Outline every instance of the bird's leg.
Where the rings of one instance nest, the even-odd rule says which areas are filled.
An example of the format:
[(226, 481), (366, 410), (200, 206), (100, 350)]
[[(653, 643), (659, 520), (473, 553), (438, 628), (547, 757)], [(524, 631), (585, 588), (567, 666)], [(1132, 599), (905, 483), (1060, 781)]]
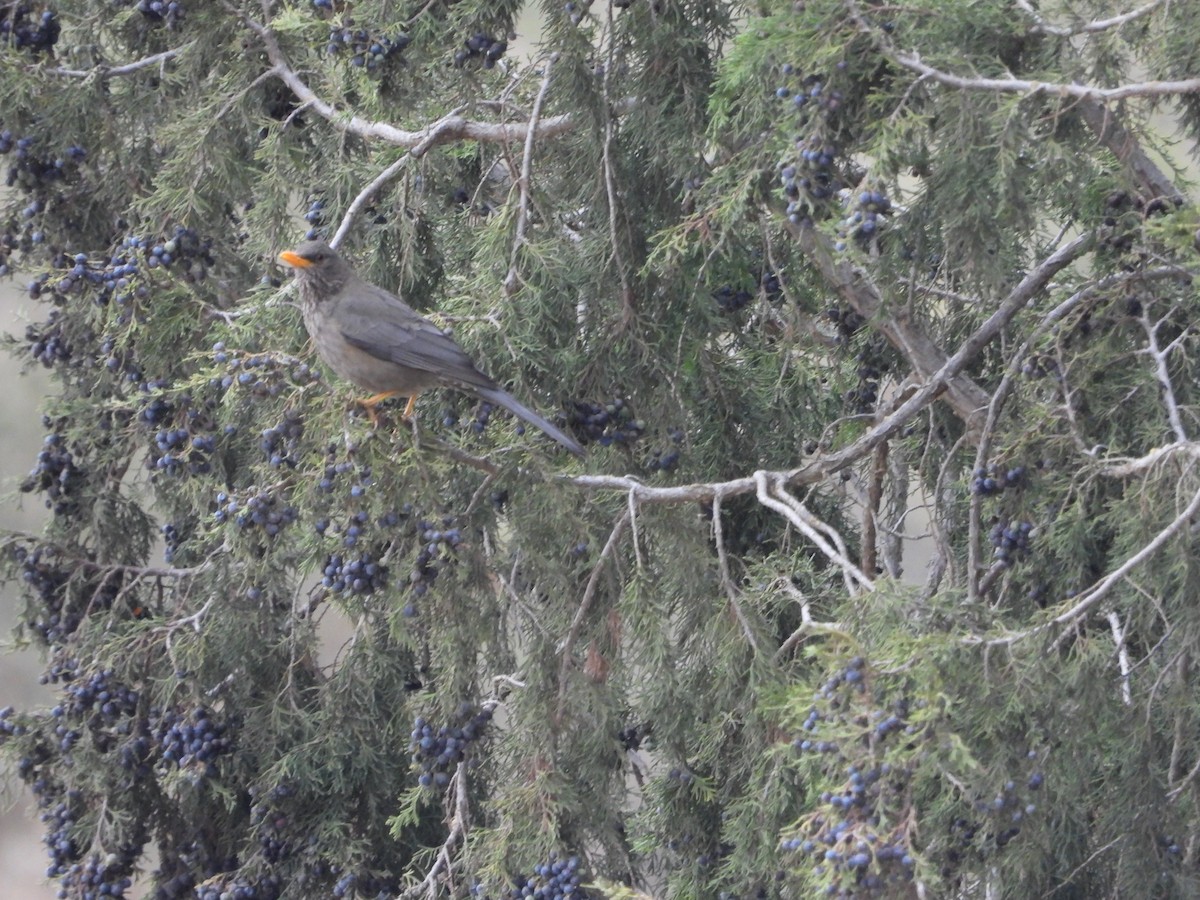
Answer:
[[(385, 391), (357, 401), (360, 406), (366, 410), (373, 426), (378, 426), (378, 414), (376, 408), (383, 401), (399, 395), (400, 391)], [(411, 421), (414, 413), (417, 396), (417, 391), (409, 395), (407, 404), (402, 414), (402, 419), (407, 422)]]
[(360, 406), (365, 409), (373, 426), (378, 426), (378, 414), (376, 408), (383, 401), (397, 395), (397, 391), (384, 391), (367, 398), (357, 401)]

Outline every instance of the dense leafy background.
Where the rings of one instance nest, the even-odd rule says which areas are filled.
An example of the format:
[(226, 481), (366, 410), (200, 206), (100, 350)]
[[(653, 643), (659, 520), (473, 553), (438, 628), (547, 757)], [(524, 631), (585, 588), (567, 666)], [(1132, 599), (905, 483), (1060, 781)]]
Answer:
[[(0, 150), (9, 176), (0, 265), (45, 305), (13, 352), (54, 374), (43, 448), (23, 489), (47, 502), (47, 529), (6, 537), (3, 565), (27, 597), (18, 635), (43, 651), (56, 707), (0, 712), (0, 744), (41, 810), (51, 874), (64, 897), (126, 896), (134, 882), (156, 899), (461, 896), (850, 897), (1195, 897), (1200, 834), (1196, 687), (1197, 341), (1193, 319), (1198, 231), (1191, 186), (1169, 161), (1194, 152), (1200, 118), (1200, 27), (1186, 4), (967, 2), (393, 2), (0, 2)], [(589, 446), (583, 462), (460, 393), (430, 392), (413, 430), (391, 408), (376, 429), (314, 357), (275, 255), (308, 233), (337, 240), (362, 273), (436, 316), (493, 375)], [(912, 565), (914, 540), (933, 550), (927, 570)], [(517, 15), (541, 28), (516, 43)]]

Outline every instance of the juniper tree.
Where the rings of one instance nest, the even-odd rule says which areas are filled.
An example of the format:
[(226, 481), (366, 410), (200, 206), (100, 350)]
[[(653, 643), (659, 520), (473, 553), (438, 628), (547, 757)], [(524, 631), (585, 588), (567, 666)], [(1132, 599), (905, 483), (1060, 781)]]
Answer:
[[(1, 267), (45, 306), (16, 351), (54, 371), (44, 448), (22, 486), (52, 510), (45, 533), (8, 535), (3, 564), (27, 598), (17, 633), (43, 651), (56, 708), (0, 712), (4, 754), (38, 802), (60, 897), (125, 896), (135, 879), (155, 898), (637, 896), (672, 897), (1191, 897), (1199, 891), (1197, 461), (1196, 211), (1179, 160), (1200, 137), (1200, 27), (1187, 4), (928, 0), (510, 2), (65, 0), (0, 3), (0, 145), (9, 175)], [(313, 354), (277, 255), (307, 234), (331, 241), (368, 277), (434, 318), (499, 381), (588, 447), (582, 462), (464, 393), (423, 394), (414, 424), (389, 407), (375, 425)], [(517, 14), (540, 28), (513, 50)], [(913, 563), (914, 538), (934, 547), (928, 568)], [(350, 639), (328, 647), (332, 621), (346, 622)]]

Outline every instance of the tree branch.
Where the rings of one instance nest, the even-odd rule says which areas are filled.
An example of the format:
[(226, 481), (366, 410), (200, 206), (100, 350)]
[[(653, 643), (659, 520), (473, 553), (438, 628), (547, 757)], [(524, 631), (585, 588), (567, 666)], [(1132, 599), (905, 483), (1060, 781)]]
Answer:
[(89, 69), (71, 69), (62, 67), (37, 69), (48, 74), (64, 77), (79, 78), (96, 78), (101, 79), (132, 74), (146, 68), (162, 64), (179, 56), (192, 46), (196, 41), (191, 41), (186, 44), (131, 62), (116, 66), (98, 64)]
[(1050, 96), (1067, 97), (1106, 103), (1134, 97), (1169, 97), (1200, 92), (1200, 77), (1176, 81), (1153, 81), (1123, 85), (1112, 88), (1102, 88), (1086, 85), (1035, 81), (1013, 78), (981, 78), (960, 76), (940, 70), (921, 61), (918, 55), (902, 52), (881, 44), (882, 54), (896, 64), (924, 78), (957, 90), (1028, 94), (1041, 93)]
[(1149, 14), (1164, 4), (1165, 0), (1152, 0), (1142, 6), (1106, 19), (1097, 19), (1075, 26), (1059, 26), (1048, 24), (1028, 0), (1017, 0), (1017, 6), (1024, 11), (1034, 20), (1035, 24), (1030, 31), (1064, 37), (1096, 33), (1119, 27), (1138, 18)]
[(503, 282), (505, 291), (510, 296), (518, 291), (518, 255), (524, 243), (530, 216), (533, 154), (538, 123), (541, 118), (542, 108), (549, 88), (552, 65), (558, 58), (557, 54), (552, 54), (545, 64), (542, 81), (531, 112), (525, 142), (520, 173), (517, 184), (519, 192), (518, 214), (514, 232), (514, 237), (509, 270)]
[(523, 140), (532, 132), (539, 138), (553, 137), (571, 130), (578, 124), (575, 115), (565, 114), (544, 118), (537, 122), (489, 123), (463, 118), (456, 110), (418, 131), (408, 131), (384, 122), (369, 120), (355, 114), (348, 114), (318, 96), (292, 68), (270, 28), (226, 4), (262, 42), (271, 65), (270, 72), (279, 79), (295, 94), (302, 104), (339, 130), (370, 140), (378, 140), (412, 149), (421, 147), (423, 152), (434, 146), (464, 140), (494, 143), (504, 143)]

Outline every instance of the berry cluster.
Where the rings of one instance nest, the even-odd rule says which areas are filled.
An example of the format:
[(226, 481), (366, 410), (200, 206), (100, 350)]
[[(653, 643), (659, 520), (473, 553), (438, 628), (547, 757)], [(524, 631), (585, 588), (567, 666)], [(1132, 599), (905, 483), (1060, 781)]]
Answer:
[(989, 537), (994, 548), (994, 557), (999, 564), (1006, 567), (1011, 565), (1031, 549), (1033, 526), (1029, 521), (1011, 522), (998, 522), (990, 529)]
[[(177, 0), (136, 0), (135, 9), (149, 22), (153, 24), (164, 24), (168, 29), (175, 30), (180, 29), (185, 17), (185, 12), (183, 4)], [(134, 0), (125, 0), (127, 6)]]
[(41, 810), (39, 817), (45, 828), (43, 840), (50, 857), (50, 864), (46, 871), (47, 877), (54, 878), (62, 876), (80, 859), (81, 852), (74, 836), (77, 830), (77, 822), (82, 810), (82, 795), (77, 791), (66, 791), (46, 777), (42, 776), (34, 769), (29, 769), (29, 776), (40, 775), (31, 784)]
[[(974, 818), (958, 817), (950, 824), (954, 847), (950, 852), (951, 859), (960, 859), (964, 853), (978, 852), (981, 839), (1001, 849), (1019, 835), (1024, 821), (1037, 812), (1037, 805), (1031, 796), (1025, 795), (1023, 791), (1038, 792), (1044, 783), (1044, 777), (1041, 771), (1035, 768), (1027, 777), (1024, 789), (1010, 778), (990, 797), (976, 795), (973, 806)], [(1029, 750), (1025, 757), (1035, 766), (1040, 754), (1035, 750)]]
[(837, 342), (842, 345), (847, 345), (851, 340), (866, 324), (865, 318), (854, 309), (835, 307), (828, 307), (825, 314), (835, 326), (837, 330)]
[(61, 31), (61, 25), (54, 11), (45, 10), (35, 14), (31, 2), (10, 2), (0, 6), (0, 44), (26, 50), (35, 56), (45, 51), (49, 51), (57, 42)]
[[(0, 130), (0, 154), (6, 155), (15, 150), (15, 160), (7, 170), (5, 181), (7, 187), (16, 187), (35, 196), (21, 211), (19, 220), (10, 223), (3, 236), (5, 254), (19, 247), (26, 249), (33, 245), (43, 243), (44, 235), (36, 225), (36, 220), (45, 209), (48, 189), (75, 171), (78, 165), (87, 155), (83, 148), (71, 143), (62, 154), (46, 157), (34, 152), (35, 138), (28, 136), (17, 136), (8, 128)], [(14, 227), (20, 231), (20, 237), (13, 231)]]
[(306, 241), (316, 239), (323, 235), (326, 224), (324, 212), (326, 202), (324, 198), (319, 197), (312, 201), (303, 218), (309, 223), (310, 227), (305, 236)]
[(885, 217), (891, 213), (892, 207), (889, 199), (878, 190), (868, 190), (860, 193), (857, 197), (857, 201), (840, 223), (835, 248), (840, 251), (846, 249), (846, 240), (851, 239), (862, 245), (868, 245), (877, 237)]
[[(322, 477), (318, 482), (317, 489), (323, 493), (331, 493), (339, 476), (354, 470), (354, 464), (348, 461), (332, 462), (334, 454), (336, 448), (331, 447), (327, 457), (327, 462)], [(365, 466), (358, 482), (351, 489), (351, 496), (362, 496), (371, 480), (369, 470)]]
[(421, 716), (415, 720), (410, 744), (414, 765), (421, 770), (418, 781), (421, 786), (443, 788), (449, 784), (452, 769), (465, 759), (470, 745), (482, 736), (492, 718), (492, 707), (488, 705), (480, 707), (468, 702), (463, 702), (454, 713), (451, 724), (436, 729)]
[(215, 762), (221, 755), (231, 751), (233, 743), (226, 724), (213, 719), (208, 709), (200, 705), (186, 714), (174, 709), (161, 712), (155, 730), (155, 736), (160, 748), (162, 760), (169, 765), (191, 770), (200, 777), (211, 777), (216, 771)]
[(349, 54), (351, 66), (365, 68), (370, 72), (376, 72), (391, 56), (400, 54), (410, 43), (410, 37), (402, 31), (393, 37), (378, 35), (373, 35), (364, 29), (353, 27), (353, 20), (347, 19), (342, 26), (331, 25), (327, 47), (327, 52), (332, 55)]
[(296, 521), (300, 515), (297, 508), (290, 504), (285, 504), (271, 490), (260, 490), (243, 497), (219, 491), (215, 499), (217, 506), (213, 518), (219, 525), (232, 521), (240, 530), (257, 529), (268, 537), (275, 537), (288, 525)]
[[(482, 435), (488, 428), (492, 414), (501, 408), (487, 401), (480, 401), (475, 404), (472, 417), (466, 422), (466, 426), (474, 436)], [(441, 421), (443, 426), (448, 429), (452, 428), (459, 424), (460, 420), (458, 413), (454, 408), (448, 406), (441, 409)], [(525, 434), (525, 424), (517, 419), (515, 423), (515, 432), (519, 435)]]
[(283, 465), (293, 469), (297, 463), (293, 454), (297, 452), (303, 433), (303, 421), (296, 413), (285, 414), (284, 421), (262, 431), (259, 445), (271, 468), (279, 468)]
[[(878, 371), (867, 367), (860, 367), (860, 380), (858, 386), (847, 391), (843, 395), (842, 399), (856, 414), (867, 415), (873, 412), (878, 398)], [(872, 374), (865, 376), (861, 374), (864, 369)]]
[(879, 382), (883, 371), (886, 343), (885, 339), (877, 333), (870, 333), (865, 339), (858, 341), (856, 353), (858, 385), (843, 395), (843, 401), (857, 414), (863, 415), (872, 413), (878, 400)]
[(602, 446), (632, 444), (641, 438), (646, 428), (644, 421), (635, 418), (632, 411), (623, 399), (618, 398), (605, 405), (584, 401), (574, 401), (567, 422), (584, 443), (598, 443)]
[[(535, 866), (531, 874), (518, 877), (513, 885), (500, 896), (500, 900), (521, 900), (528, 897), (537, 900), (588, 900), (594, 895), (583, 888), (585, 879), (578, 856), (571, 856), (564, 859), (552, 854), (546, 861)], [(479, 886), (474, 886), (471, 893), (482, 900), (486, 900), (486, 896)]]
[(645, 467), (651, 471), (671, 471), (676, 468), (681, 458), (680, 446), (683, 440), (684, 434), (682, 430), (677, 428), (673, 428), (668, 431), (668, 436), (672, 446), (653, 450), (644, 462)]
[[(786, 852), (795, 853), (816, 863), (813, 873), (828, 880), (830, 895), (840, 897), (890, 895), (911, 881), (915, 862), (908, 846), (908, 837), (902, 825), (880, 835), (870, 815), (864, 812), (881, 792), (893, 793), (904, 789), (907, 778), (890, 779), (884, 765), (863, 773), (850, 766), (845, 795), (839, 795), (853, 807), (840, 807), (845, 811), (828, 815), (818, 814), (806, 820), (802, 834), (782, 840), (780, 847)], [(840, 808), (831, 803), (835, 811)]]
[(563, 8), (564, 11), (568, 16), (573, 25), (579, 25), (583, 18), (584, 14), (584, 10), (573, 0), (567, 0)]
[[(138, 423), (148, 427), (157, 426), (173, 416), (176, 411), (175, 406), (165, 397), (159, 394), (155, 394), (148, 397), (145, 403), (139, 410), (136, 417)], [(160, 389), (166, 386), (166, 382), (156, 381), (146, 385), (147, 389)]]
[(13, 555), (20, 567), (20, 578), (40, 603), (40, 608), (26, 624), (49, 645), (60, 644), (74, 632), (82, 620), (78, 613), (68, 608), (65, 588), (69, 579), (69, 572), (63, 564), (56, 559), (57, 554), (52, 548), (39, 546), (31, 549), (18, 545), (13, 551)]
[(816, 137), (797, 140), (796, 145), (799, 155), (797, 163), (784, 165), (780, 172), (780, 181), (787, 203), (786, 214), (793, 224), (800, 225), (810, 221), (817, 203), (832, 198), (843, 187), (833, 167), (839, 155), (834, 146)]
[[(844, 99), (839, 91), (828, 89), (825, 76), (818, 73), (814, 73), (801, 76), (794, 65), (789, 63), (781, 66), (780, 73), (785, 81), (775, 89), (775, 96), (779, 99), (788, 102), (795, 110), (808, 114), (815, 112), (826, 115), (838, 111)], [(839, 64), (839, 69), (844, 68), (844, 64)]]
[(865, 658), (857, 655), (835, 670), (814, 694), (814, 702), (802, 724), (804, 735), (794, 740), (793, 747), (832, 786), (820, 795), (821, 807), (801, 820), (798, 830), (781, 841), (781, 850), (800, 855), (793, 868), (805, 868), (825, 885), (830, 896), (864, 896), (888, 894), (911, 880), (915, 865), (905, 824), (882, 824), (899, 822), (911, 789), (911, 764), (889, 762), (886, 750), (889, 735), (902, 732), (913, 740), (919, 732), (907, 722), (909, 701), (903, 697), (883, 708), (876, 704), (871, 687), (871, 670)]
[(175, 557), (178, 556), (180, 546), (184, 540), (173, 522), (167, 522), (162, 528), (162, 538), (163, 546), (162, 555), (163, 561), (169, 565), (175, 563)]
[(211, 456), (216, 449), (215, 437), (208, 434), (197, 434), (193, 436), (187, 428), (173, 428), (158, 430), (154, 437), (155, 447), (159, 455), (147, 457), (147, 468), (174, 476), (185, 473), (193, 475), (209, 474), (212, 470)]
[(712, 292), (712, 297), (721, 311), (725, 313), (735, 312), (747, 306), (754, 299), (754, 294), (743, 288), (739, 288), (726, 284)]
[(25, 337), (28, 343), (31, 356), (47, 368), (51, 368), (57, 363), (71, 361), (72, 351), (67, 339), (63, 334), (60, 320), (60, 309), (50, 310), (47, 321), (41, 325), (31, 324), (27, 326)]
[(93, 852), (84, 863), (76, 862), (61, 874), (59, 897), (102, 898), (124, 898), (132, 886), (132, 873), (137, 860), (141, 857), (142, 848), (140, 844), (122, 847), (119, 852), (108, 853), (103, 857)]
[[(286, 810), (290, 797), (295, 796), (295, 787), (285, 782), (273, 787), (250, 808), (250, 820), (258, 834), (258, 850), (265, 862), (273, 865), (290, 856), (298, 842), (291, 833), (293, 821)], [(250, 797), (257, 798), (260, 793), (260, 787), (250, 787)]]
[[(153, 239), (142, 236), (131, 236), (126, 238), (122, 245), (125, 251), (114, 256), (110, 262), (111, 266), (137, 266), (137, 256), (143, 256), (148, 269), (170, 268), (190, 283), (205, 280), (209, 269), (215, 261), (212, 255), (213, 240), (201, 238), (192, 228), (176, 226), (170, 239)], [(126, 274), (133, 274), (127, 269)]]
[[(192, 229), (176, 226), (172, 239), (156, 240), (141, 236), (127, 236), (119, 249), (104, 262), (94, 262), (85, 252), (71, 256), (60, 254), (53, 263), (57, 273), (41, 273), (29, 285), (30, 296), (36, 300), (48, 292), (55, 301), (63, 304), (73, 293), (79, 293), (89, 286), (96, 288), (94, 300), (97, 305), (105, 305), (113, 298), (120, 307), (128, 307), (136, 300), (143, 300), (150, 296), (149, 286), (140, 278), (147, 270), (168, 269), (176, 276), (190, 283), (204, 280), (214, 261), (211, 255), (211, 241), (201, 239)], [(35, 201), (27, 211), (30, 216), (37, 214), (29, 211), (41, 204)], [(130, 319), (127, 310), (119, 319), (125, 323)], [(33, 237), (35, 244), (39, 239), (36, 232)]]
[(1019, 487), (1023, 485), (1026, 472), (1025, 466), (1020, 465), (1000, 471), (995, 464), (989, 464), (986, 469), (980, 468), (975, 470), (971, 484), (972, 493), (988, 496), (1002, 492), (1006, 489)]
[(96, 731), (113, 728), (121, 725), (137, 711), (139, 693), (119, 681), (110, 668), (93, 672), (84, 678), (72, 674), (64, 686), (64, 702), (53, 708), (50, 714), (55, 718), (73, 720), (86, 720), (89, 727)]
[(45, 507), (52, 509), (56, 515), (66, 515), (75, 510), (79, 493), (86, 481), (86, 472), (77, 466), (62, 434), (50, 433), (44, 440), (42, 449), (38, 454), (35, 467), (21, 484), (21, 492), (44, 492), (47, 496)]
[[(294, 793), (293, 787), (287, 783), (277, 785), (268, 792), (263, 800), (254, 804), (250, 811), (250, 818), (258, 836), (259, 853), (268, 864), (275, 864), (292, 854), (294, 842), (289, 838), (288, 833), (291, 820), (283, 808), (288, 800)], [(251, 796), (255, 796), (257, 789), (251, 788)]]
[(0, 746), (9, 738), (22, 736), (27, 733), (27, 726), (21, 721), (14, 717), (14, 708), (9, 706), (0, 709)]
[(496, 39), (483, 32), (478, 32), (464, 41), (464, 48), (457, 51), (454, 57), (455, 66), (462, 67), (469, 61), (482, 59), (482, 64), (485, 69), (492, 69), (503, 56), (507, 49), (507, 42), (502, 39)]
[[(457, 552), (462, 542), (462, 534), (459, 528), (454, 526), (454, 517), (444, 517), (440, 528), (425, 520), (418, 521), (416, 526), (421, 543), (409, 580), (413, 596), (417, 598), (424, 597), (435, 582), (442, 567), (439, 563), (451, 559)], [(410, 604), (404, 608), (405, 616), (416, 615), (416, 609)]]
[(117, 275), (106, 268), (93, 265), (86, 253), (78, 253), (73, 256), (58, 254), (51, 263), (58, 273), (45, 272), (39, 275), (30, 286), (30, 293), (39, 296), (48, 288), (52, 299), (61, 302), (72, 294), (78, 294), (90, 287), (98, 288), (94, 298), (95, 305), (105, 305), (112, 296)]
[(378, 562), (371, 552), (365, 551), (352, 558), (347, 558), (339, 553), (328, 555), (323, 568), (323, 585), (333, 592), (367, 595), (383, 589), (387, 583), (388, 567)]
[[(757, 294), (741, 285), (724, 284), (710, 294), (722, 314), (735, 312), (750, 304)], [(776, 305), (783, 297), (782, 283), (776, 273), (769, 268), (760, 265), (758, 272), (753, 275), (757, 291), (769, 302)]]
[(283, 885), (278, 875), (265, 875), (249, 880), (241, 876), (234, 876), (226, 874), (214, 877), (195, 889), (194, 900), (276, 900), (281, 896)]
[(1050, 355), (1036, 354), (1026, 359), (1022, 364), (1021, 371), (1022, 375), (1029, 378), (1038, 379), (1050, 375), (1056, 380), (1061, 380), (1062, 376), (1056, 359)]
[(297, 385), (305, 385), (317, 379), (317, 373), (306, 362), (290, 358), (278, 359), (277, 355), (261, 354), (246, 354), (228, 349), (222, 340), (213, 344), (213, 362), (228, 369), (227, 373), (218, 379), (213, 379), (213, 386), (225, 390), (237, 385), (247, 389), (258, 396), (276, 396), (283, 391), (285, 377)]
[(354, 897), (376, 898), (378, 900), (394, 897), (401, 893), (400, 886), (396, 880), (386, 878), (366, 872), (346, 873), (340, 876), (333, 886), (332, 892), (333, 898)]
[[(488, 401), (480, 401), (475, 408), (475, 415), (474, 420), (470, 423), (470, 427), (473, 433), (477, 435), (483, 434), (489, 423), (491, 414), (496, 407)], [(523, 427), (519, 422), (517, 427), (518, 433), (523, 433)]]

